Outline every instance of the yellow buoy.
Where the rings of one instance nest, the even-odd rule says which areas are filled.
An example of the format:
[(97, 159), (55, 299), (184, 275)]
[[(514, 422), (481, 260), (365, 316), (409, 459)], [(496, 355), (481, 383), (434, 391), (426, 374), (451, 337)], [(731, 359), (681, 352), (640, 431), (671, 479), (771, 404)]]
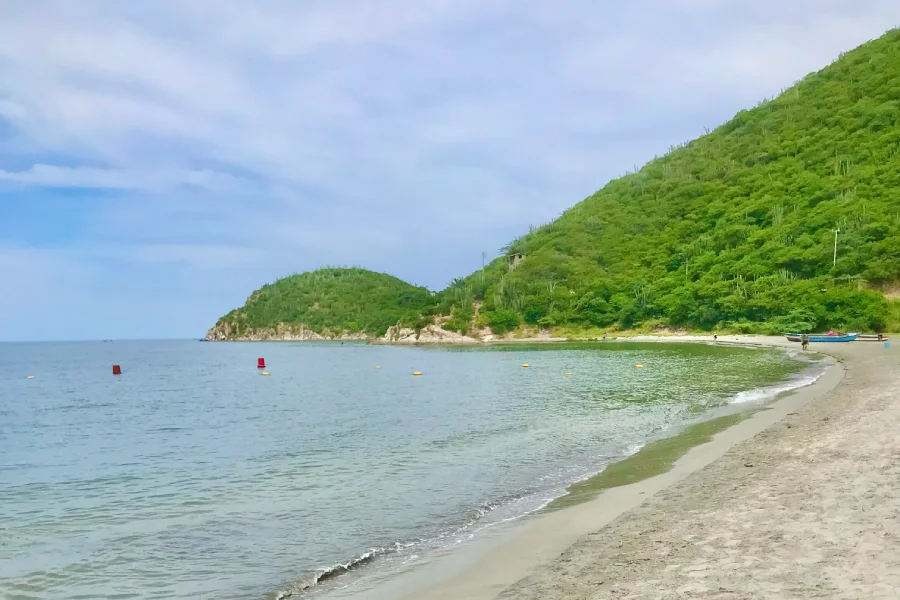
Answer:
[(571, 376), (574, 374), (571, 372), (566, 372), (565, 375), (567, 376)]
[(381, 368), (380, 364), (379, 366), (374, 367), (377, 369), (381, 369)]
[(643, 368), (643, 365), (642, 364), (638, 364), (637, 363), (636, 368)]
[(32, 375), (31, 375), (26, 378), (30, 379), (34, 379), (36, 377)]
[(261, 373), (263, 374), (261, 375), (265, 376), (269, 376), (270, 374), (269, 372), (265, 371)]
[(522, 364), (522, 368), (529, 368), (530, 366), (529, 364), (525, 363), (526, 364)]
[(421, 372), (415, 371), (417, 372), (413, 372), (413, 376), (421, 376), (422, 374)]

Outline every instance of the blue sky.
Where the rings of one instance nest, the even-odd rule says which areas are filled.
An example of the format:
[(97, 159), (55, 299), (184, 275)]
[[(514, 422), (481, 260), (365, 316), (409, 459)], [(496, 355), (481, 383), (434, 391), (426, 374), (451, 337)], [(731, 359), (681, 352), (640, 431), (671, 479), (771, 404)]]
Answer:
[(615, 177), (720, 123), (832, 61), (836, 56), (900, 24), (900, 3), (895, 0), (731, 0), (633, 0), (629, 2), (518, 0), (257, 0), (133, 0), (2, 0), (0, 12), (0, 340), (201, 337), (222, 313), (242, 303), (252, 290), (277, 277), (326, 265), (359, 265), (437, 289), (479, 267), (482, 250), (491, 254), (532, 225), (547, 222)]

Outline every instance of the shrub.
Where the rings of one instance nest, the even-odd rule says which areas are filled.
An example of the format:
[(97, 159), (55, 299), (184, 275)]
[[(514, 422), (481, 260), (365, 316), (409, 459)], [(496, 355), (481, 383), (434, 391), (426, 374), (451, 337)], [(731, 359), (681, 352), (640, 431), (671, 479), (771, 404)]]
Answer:
[(521, 323), (521, 319), (518, 313), (514, 311), (506, 309), (499, 309), (486, 314), (486, 320), (492, 331), (498, 335), (502, 335), (517, 328)]

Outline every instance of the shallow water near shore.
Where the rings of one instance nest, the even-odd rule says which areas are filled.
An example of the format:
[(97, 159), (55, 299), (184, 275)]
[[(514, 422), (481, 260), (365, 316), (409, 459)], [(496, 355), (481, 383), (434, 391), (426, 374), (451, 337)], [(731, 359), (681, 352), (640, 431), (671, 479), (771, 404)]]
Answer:
[(570, 485), (565, 494), (554, 499), (546, 506), (546, 510), (557, 510), (589, 500), (604, 490), (641, 481), (668, 471), (677, 460), (693, 447), (710, 441), (714, 435), (750, 416), (751, 412), (747, 411), (721, 416), (689, 426), (676, 435), (647, 443), (640, 450), (624, 459), (610, 464), (597, 474)]
[[(332, 343), (212, 344), (185, 342), (0, 344), (0, 591), (3, 598), (258, 598), (366, 586), (369, 579), (407, 568), (432, 549), (465, 543), (489, 526), (538, 510), (575, 483), (571, 501), (598, 481), (588, 477), (658, 439), (705, 418), (730, 415), (767, 401), (785, 389), (809, 382), (819, 368), (780, 351), (683, 344), (581, 344), (519, 345), (466, 348), (401, 348)], [(266, 358), (271, 376), (262, 378), (255, 365), (258, 355)], [(123, 365), (122, 377), (109, 374), (113, 363)]]

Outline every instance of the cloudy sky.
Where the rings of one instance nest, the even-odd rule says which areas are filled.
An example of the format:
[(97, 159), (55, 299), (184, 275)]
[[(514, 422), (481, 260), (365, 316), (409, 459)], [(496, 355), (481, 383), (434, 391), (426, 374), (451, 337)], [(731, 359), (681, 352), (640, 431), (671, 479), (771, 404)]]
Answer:
[(0, 0), (0, 340), (196, 337), (260, 285), (283, 275), (327, 265), (356, 265), (387, 272), (434, 289), (479, 267), (482, 250), (491, 254), (530, 225), (544, 223), (617, 176), (715, 125), (828, 63), (839, 54), (900, 25), (898, 0), (629, 0), (377, 0)]

